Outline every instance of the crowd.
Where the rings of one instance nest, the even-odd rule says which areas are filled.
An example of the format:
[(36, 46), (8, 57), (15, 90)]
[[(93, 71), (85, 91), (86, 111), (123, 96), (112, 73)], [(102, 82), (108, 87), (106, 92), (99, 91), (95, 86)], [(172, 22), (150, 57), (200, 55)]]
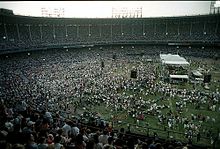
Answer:
[[(188, 117), (182, 115), (182, 111), (186, 109), (186, 105), (197, 105), (198, 110), (201, 105), (207, 105), (207, 108), (214, 111), (220, 112), (219, 101), (220, 95), (218, 90), (205, 95), (202, 91), (195, 90), (177, 89), (168, 84), (161, 81), (155, 82), (159, 74), (158, 66), (153, 63), (145, 63), (146, 58), (156, 58), (157, 52), (156, 51), (157, 47), (146, 47), (150, 50), (136, 48), (137, 53), (144, 52), (144, 56), (135, 56), (134, 50), (129, 47), (106, 47), (102, 48), (70, 49), (65, 51), (61, 50), (45, 51), (24, 55), (24, 53), (6, 58), (1, 62), (0, 69), (0, 87), (1, 109), (0, 113), (1, 135), (1, 148), (39, 148), (126, 148), (169, 148), (182, 147), (186, 146), (180, 142), (172, 142), (160, 143), (158, 139), (137, 141), (132, 137), (125, 137), (126, 132), (122, 130), (116, 133), (113, 131), (109, 122), (104, 120), (99, 119), (91, 126), (98, 126), (100, 131), (94, 131), (80, 124), (82, 119), (74, 118), (79, 112), (78, 108), (84, 107), (88, 112), (91, 107), (98, 104), (103, 104), (113, 111), (127, 111), (127, 116), (132, 117), (135, 121), (141, 115), (152, 115), (158, 118), (158, 122), (165, 125), (170, 129), (176, 129), (179, 127), (184, 127), (186, 136), (190, 143), (192, 136), (197, 136), (199, 142), (200, 136), (205, 135), (214, 141), (212, 129), (203, 127), (203, 122), (211, 122), (215, 123), (215, 118), (201, 114)], [(171, 100), (177, 96), (183, 100), (176, 102), (177, 113), (171, 110), (167, 113), (162, 113), (160, 109), (170, 109), (170, 105), (159, 105), (158, 100)], [(135, 65), (138, 71), (138, 79), (130, 79), (130, 65)], [(159, 98), (146, 100), (139, 94), (152, 95), (161, 95), (157, 97)], [(129, 90), (136, 93), (132, 95), (125, 94)], [(111, 58), (115, 52), (116, 59)], [(105, 63), (101, 67), (101, 61)], [(99, 117), (95, 113), (93, 117)], [(200, 125), (197, 125), (199, 121)]]

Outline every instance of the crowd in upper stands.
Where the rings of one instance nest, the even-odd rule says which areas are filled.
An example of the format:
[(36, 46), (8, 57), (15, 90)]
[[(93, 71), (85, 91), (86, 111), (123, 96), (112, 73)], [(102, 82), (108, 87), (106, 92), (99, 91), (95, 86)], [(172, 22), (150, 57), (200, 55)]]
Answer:
[[(77, 44), (94, 44), (101, 43), (126, 42), (137, 41), (135, 42), (145, 41), (168, 42), (166, 41), (183, 42), (187, 41), (214, 42), (219, 41), (219, 32), (218, 17), (210, 15), (210, 16), (199, 17), (195, 16), (191, 18), (187, 18), (181, 17), (177, 19), (168, 18), (166, 19), (160, 18), (159, 20), (155, 19), (149, 20), (145, 18), (137, 20), (128, 19), (120, 20), (122, 19), (117, 19), (109, 21), (104, 19), (85, 20), (81, 22), (80, 19), (75, 21), (74, 19), (70, 22), (64, 19), (55, 19), (51, 22), (45, 18), (38, 19), (28, 18), (24, 19), (15, 16), (5, 17), (6, 23), (3, 18), (0, 23), (0, 49), (11, 49), (28, 48), (28, 49), (40, 47), (70, 44), (72, 45)], [(1, 18), (6, 16), (0, 16)]]

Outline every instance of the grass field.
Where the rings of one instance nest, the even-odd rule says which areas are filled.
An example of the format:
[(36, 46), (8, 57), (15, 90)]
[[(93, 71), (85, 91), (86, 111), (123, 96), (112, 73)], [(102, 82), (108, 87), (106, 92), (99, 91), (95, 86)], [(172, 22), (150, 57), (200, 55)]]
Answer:
[[(118, 128), (123, 128), (127, 129), (129, 123), (130, 124), (130, 128), (132, 132), (136, 132), (137, 133), (153, 135), (153, 132), (156, 132), (160, 137), (164, 138), (168, 137), (168, 130), (176, 132), (174, 133), (170, 132), (169, 136), (173, 136), (176, 139), (184, 141), (188, 140), (185, 138), (183, 125), (178, 125), (173, 129), (169, 129), (166, 124), (159, 124), (157, 116), (149, 115), (145, 115), (145, 119), (138, 124), (135, 119), (128, 115), (126, 111), (121, 110), (117, 111), (112, 110), (103, 103), (99, 105), (94, 105), (91, 107), (87, 107), (86, 110), (79, 106), (78, 113), (82, 113), (86, 111), (89, 112), (96, 112), (100, 114), (102, 118), (109, 122), (113, 122), (113, 127), (117, 129)], [(217, 136), (220, 128), (220, 113), (219, 109), (220, 105), (218, 102), (217, 106), (216, 111), (211, 111), (207, 110), (207, 104), (201, 104), (200, 109), (196, 109), (196, 105), (186, 103), (188, 104), (184, 107), (182, 112), (182, 116), (189, 118), (191, 117), (191, 113), (195, 115), (200, 114), (211, 117), (216, 119), (215, 123), (210, 121), (202, 123), (202, 128), (205, 130), (211, 129), (213, 133), (213, 136)], [(220, 92), (220, 83), (218, 82), (220, 79), (220, 61), (216, 61), (208, 59), (199, 60), (201, 66), (205, 69), (210, 69), (210, 73), (212, 74), (212, 80), (209, 85), (211, 89), (207, 90), (201, 85), (197, 84), (195, 89), (204, 92), (209, 92), (216, 91), (217, 88)], [(123, 95), (132, 95), (136, 94), (136, 96), (141, 97), (145, 100), (148, 101), (156, 100), (157, 105), (162, 105), (162, 104), (171, 106), (169, 108), (161, 109), (162, 114), (166, 114), (170, 110), (175, 113), (176, 111), (176, 101), (183, 100), (177, 96), (173, 97), (166, 97), (162, 100), (160, 100), (162, 94), (158, 93), (145, 95), (146, 88), (142, 93), (137, 93), (133, 91), (120, 91), (126, 93)], [(204, 132), (200, 141), (196, 143), (196, 137), (193, 138), (193, 143), (212, 146), (210, 139), (210, 137), (206, 137)], [(112, 74), (117, 76), (117, 75), (126, 77), (130, 77), (125, 69), (115, 69)], [(190, 90), (193, 89), (193, 84), (187, 83), (186, 84), (176, 85), (172, 85), (172, 87)], [(195, 69), (199, 67), (196, 59), (195, 61), (191, 63), (190, 69)], [(130, 71), (134, 66), (138, 68), (138, 64), (132, 63), (126, 66)], [(198, 121), (193, 121), (197, 126), (201, 123)], [(218, 140), (217, 145), (220, 149), (220, 144)], [(114, 120), (112, 119), (112, 115), (117, 118)], [(154, 65), (160, 65), (159, 63)], [(159, 77), (158, 79), (155, 81), (159, 81)], [(167, 131), (164, 131), (165, 128)]]

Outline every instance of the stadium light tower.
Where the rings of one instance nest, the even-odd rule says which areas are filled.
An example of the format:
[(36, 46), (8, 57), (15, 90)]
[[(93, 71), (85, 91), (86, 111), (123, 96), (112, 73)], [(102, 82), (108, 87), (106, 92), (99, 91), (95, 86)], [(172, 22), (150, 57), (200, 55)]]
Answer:
[(220, 14), (220, 1), (219, 0), (217, 1), (211, 1), (210, 8), (210, 14)]
[(65, 13), (65, 9), (63, 8), (56, 8), (52, 9), (46, 8), (41, 8), (41, 13), (42, 17), (64, 17)]
[(45, 8), (41, 8), (41, 13), (42, 17), (48, 16), (48, 10)]
[(112, 10), (112, 18), (142, 18), (142, 7), (135, 8), (121, 7), (115, 8), (117, 7), (113, 7)]

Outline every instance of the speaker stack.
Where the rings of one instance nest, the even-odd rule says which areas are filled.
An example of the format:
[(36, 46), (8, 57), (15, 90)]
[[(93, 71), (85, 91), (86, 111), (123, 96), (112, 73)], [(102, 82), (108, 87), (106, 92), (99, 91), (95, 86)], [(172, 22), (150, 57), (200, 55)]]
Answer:
[(116, 60), (116, 54), (114, 54), (112, 58), (114, 59), (112, 60)]
[(208, 74), (204, 75), (204, 83), (209, 83), (211, 80), (211, 74)]
[(101, 67), (104, 68), (104, 61), (101, 62)]
[(137, 78), (137, 71), (135, 70), (131, 70), (131, 72), (130, 77), (133, 78)]

